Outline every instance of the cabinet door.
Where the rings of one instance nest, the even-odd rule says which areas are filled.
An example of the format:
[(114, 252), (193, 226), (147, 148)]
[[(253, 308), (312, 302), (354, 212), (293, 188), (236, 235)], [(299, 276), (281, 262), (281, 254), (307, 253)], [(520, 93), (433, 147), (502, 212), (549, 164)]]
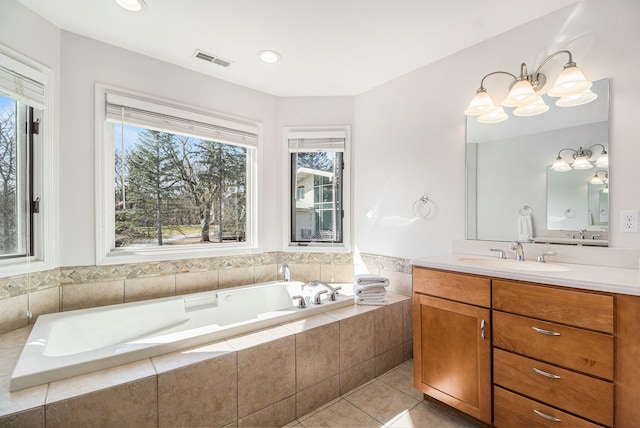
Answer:
[(415, 387), (429, 396), (491, 425), (491, 342), (490, 313), (488, 309), (417, 294), (413, 294)]

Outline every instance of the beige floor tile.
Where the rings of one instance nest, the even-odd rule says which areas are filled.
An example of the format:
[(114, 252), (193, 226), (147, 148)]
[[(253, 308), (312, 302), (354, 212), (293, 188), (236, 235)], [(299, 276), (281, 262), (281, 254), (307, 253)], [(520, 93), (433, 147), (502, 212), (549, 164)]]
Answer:
[(346, 395), (344, 399), (351, 403), (372, 416), (384, 424), (390, 423), (416, 406), (419, 401), (378, 380), (376, 380), (351, 393)]
[(422, 400), (424, 396), (422, 392), (414, 388), (413, 383), (414, 379), (412, 362), (409, 364), (405, 363), (389, 371), (378, 378), (382, 382), (393, 387), (417, 400)]
[(475, 428), (475, 425), (462, 421), (451, 416), (431, 403), (422, 402), (398, 418), (389, 425), (390, 428), (422, 428), (426, 427), (433, 428)]
[(327, 407), (323, 410), (313, 415), (306, 419), (301, 419), (300, 422), (304, 427), (339, 427), (343, 428), (352, 427), (362, 428), (371, 427), (382, 427), (383, 425), (371, 416), (344, 399), (342, 399)]

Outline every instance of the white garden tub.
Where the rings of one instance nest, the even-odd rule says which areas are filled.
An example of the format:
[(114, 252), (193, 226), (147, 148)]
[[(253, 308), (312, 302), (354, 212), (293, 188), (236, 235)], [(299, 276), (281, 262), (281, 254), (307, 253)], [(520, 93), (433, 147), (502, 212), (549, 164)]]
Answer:
[(10, 390), (13, 391), (187, 348), (215, 341), (333, 309), (353, 304), (353, 299), (351, 295), (338, 294), (336, 301), (330, 301), (327, 294), (322, 294), (322, 304), (318, 305), (308, 302), (306, 308), (298, 308), (298, 299), (293, 300), (292, 296), (301, 295), (311, 301), (317, 292), (326, 288), (322, 286), (304, 287), (302, 282), (293, 281), (289, 282), (273, 282), (211, 291), (179, 296), (43, 315), (39, 316), (28, 339), (10, 380)]

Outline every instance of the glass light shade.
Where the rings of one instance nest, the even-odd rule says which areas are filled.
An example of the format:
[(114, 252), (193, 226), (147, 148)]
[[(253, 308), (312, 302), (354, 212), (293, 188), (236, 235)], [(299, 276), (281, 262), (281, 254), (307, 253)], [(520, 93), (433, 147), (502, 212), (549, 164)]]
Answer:
[(130, 11), (134, 11), (136, 12), (141, 10), (145, 4), (143, 0), (116, 0), (117, 4), (123, 8)]
[(517, 116), (532, 116), (536, 115), (541, 114), (549, 110), (549, 106), (544, 103), (542, 97), (538, 97), (539, 99), (538, 101), (532, 104), (525, 105), (514, 109), (513, 114)]
[(502, 103), (503, 106), (510, 107), (518, 107), (531, 104), (536, 103), (540, 97), (535, 92), (530, 83), (526, 80), (518, 80), (511, 89), (506, 99)]
[(605, 153), (600, 154), (596, 161), (595, 166), (601, 168), (608, 168), (609, 164), (608, 159), (608, 153), (604, 152)]
[(604, 188), (602, 192), (605, 193), (609, 193), (609, 188), (607, 184), (605, 184), (605, 190)]
[(590, 180), (590, 183), (595, 185), (604, 184), (604, 183), (600, 177), (596, 175)]
[(559, 155), (554, 162), (551, 167), (552, 170), (559, 172), (565, 172), (571, 170), (571, 168)]
[(505, 113), (503, 107), (499, 106), (492, 112), (478, 116), (477, 121), (481, 123), (488, 123), (486, 124), (503, 122), (509, 118), (508, 114)]
[(464, 112), (467, 115), (481, 115), (490, 113), (495, 111), (497, 108), (494, 103), (489, 94), (484, 90), (479, 90), (473, 98), (470, 103), (468, 107)]
[(555, 82), (553, 87), (548, 91), (548, 95), (556, 97), (564, 97), (582, 92), (588, 89), (592, 86), (592, 82), (588, 81), (580, 70), (575, 66), (566, 67), (559, 75)]
[(581, 156), (577, 156), (573, 163), (572, 162), (572, 166), (574, 169), (583, 170), (593, 168), (593, 166), (589, 161), (587, 157)]
[(598, 95), (589, 89), (575, 94), (573, 94), (564, 96), (558, 99), (555, 104), (560, 107), (568, 107), (577, 106), (589, 103), (597, 99)]

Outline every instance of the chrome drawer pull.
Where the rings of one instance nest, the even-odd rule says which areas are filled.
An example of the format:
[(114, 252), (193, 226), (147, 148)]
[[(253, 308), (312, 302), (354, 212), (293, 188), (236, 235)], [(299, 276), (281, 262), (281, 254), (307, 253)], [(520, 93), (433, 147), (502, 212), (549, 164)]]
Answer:
[(560, 422), (563, 421), (559, 418), (547, 415), (544, 413), (536, 409), (533, 409), (534, 413), (538, 414), (537, 415), (550, 421), (556, 422)]
[(533, 330), (539, 333), (552, 336), (560, 336), (560, 333), (553, 331), (541, 329), (536, 327), (532, 327)]
[(481, 320), (480, 331), (482, 340), (485, 340), (485, 319)]
[(534, 367), (533, 370), (537, 373), (543, 376), (554, 379), (561, 379), (561, 376), (549, 373), (541, 370)]

